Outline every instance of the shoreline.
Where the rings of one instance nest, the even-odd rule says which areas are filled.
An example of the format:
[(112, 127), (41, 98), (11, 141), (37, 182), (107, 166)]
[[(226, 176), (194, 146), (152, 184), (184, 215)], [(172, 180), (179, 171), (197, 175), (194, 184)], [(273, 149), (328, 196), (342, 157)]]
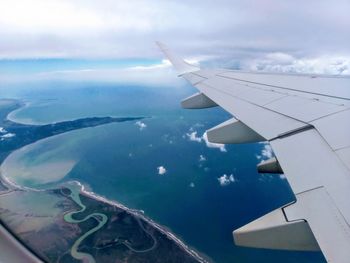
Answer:
[[(109, 204), (125, 211), (133, 216), (143, 220), (163, 234), (168, 238), (174, 242), (182, 249), (197, 260), (202, 263), (209, 263), (213, 261), (209, 259), (205, 259), (199, 252), (185, 244), (182, 240), (172, 233), (170, 229), (157, 223), (153, 220), (145, 215), (143, 211), (135, 209), (129, 208), (115, 200), (111, 200), (96, 193), (95, 192), (86, 190), (84, 184), (80, 182), (75, 180), (71, 180), (57, 185), (57, 188), (57, 189), (65, 185), (65, 184), (74, 183), (78, 184), (80, 188), (80, 194), (86, 195), (88, 197), (96, 200), (100, 202)], [(29, 187), (19, 185), (13, 182), (5, 176), (3, 175), (1, 167), (8, 157), (16, 151), (20, 150), (29, 145), (41, 142), (44, 140), (58, 136), (62, 135), (60, 134), (41, 139), (33, 143), (24, 146), (11, 152), (0, 164), (0, 180), (3, 185), (9, 190), (28, 191), (33, 191), (38, 192), (52, 190), (56, 188), (41, 189), (37, 189)], [(32, 125), (46, 125), (41, 123), (27, 123), (16, 120), (10, 116), (10, 115), (31, 105), (31, 102), (25, 102), (15, 99), (15, 101), (22, 103), (18, 108), (13, 110), (6, 115), (6, 120), (19, 124)]]
[[(21, 105), (16, 109), (8, 113), (5, 119), (8, 121), (19, 124), (26, 125), (34, 125), (32, 126), (44, 125), (57, 124), (55, 123), (62, 122), (73, 121), (78, 119), (89, 118), (88, 116), (83, 116), (75, 118), (69, 118), (56, 120), (51, 122), (47, 122), (29, 121), (24, 121), (27, 120), (31, 120), (29, 119), (22, 119), (22, 120), (15, 117), (16, 113), (23, 110), (28, 107), (35, 104), (35, 102), (30, 102), (22, 101), (18, 99), (13, 99), (13, 101), (19, 102)], [(108, 115), (107, 117), (114, 118), (122, 118), (126, 116), (122, 116)], [(143, 116), (142, 119), (149, 119), (154, 118), (153, 116)], [(98, 118), (101, 117), (105, 117), (107, 116), (102, 115), (104, 116), (93, 116)]]
[(209, 261), (200, 256), (198, 252), (188, 246), (179, 238), (164, 226), (160, 225), (150, 218), (145, 215), (142, 210), (140, 210), (129, 208), (122, 204), (117, 201), (108, 199), (91, 191), (85, 190), (85, 186), (81, 182), (77, 181), (69, 181), (71, 182), (75, 182), (81, 186), (81, 193), (85, 195), (98, 201), (112, 205), (124, 210), (129, 213), (138, 218), (142, 219), (165, 235), (172, 240), (183, 249), (198, 260), (203, 263), (209, 263)]
[(30, 106), (33, 103), (17, 100), (15, 100), (21, 103), (21, 106), (14, 110), (8, 113), (6, 117), (6, 120), (10, 121), (14, 123), (26, 125), (41, 125), (40, 123), (28, 122), (21, 121), (13, 117), (16, 113)]

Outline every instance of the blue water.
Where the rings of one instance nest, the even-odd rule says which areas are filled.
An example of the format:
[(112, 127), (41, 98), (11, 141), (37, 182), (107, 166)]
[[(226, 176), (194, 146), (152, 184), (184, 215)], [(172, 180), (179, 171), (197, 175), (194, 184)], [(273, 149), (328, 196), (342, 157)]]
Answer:
[[(278, 176), (258, 175), (255, 168), (259, 161), (255, 155), (261, 154), (263, 144), (227, 145), (225, 153), (216, 148), (208, 148), (204, 142), (190, 141), (186, 134), (195, 131), (199, 137), (207, 129), (229, 118), (229, 114), (218, 108), (196, 111), (184, 110), (180, 108), (178, 101), (196, 91), (191, 87), (149, 87), (107, 84), (103, 83), (37, 83), (33, 86), (14, 89), (7, 87), (1, 91), (8, 97), (13, 96), (31, 102), (30, 106), (16, 113), (14, 117), (19, 120), (41, 123), (91, 116), (143, 116), (150, 117), (142, 121), (148, 126), (142, 130), (134, 123), (117, 123), (68, 133), (58, 138), (52, 138), (45, 148), (45, 143), (22, 158), (24, 163), (34, 156), (33, 151), (39, 157), (44, 154), (49, 155), (51, 161), (69, 157), (74, 159), (77, 163), (63, 181), (74, 179), (81, 181), (98, 194), (122, 203), (129, 207), (144, 210), (146, 215), (170, 229), (187, 244), (217, 262), (324, 262), (321, 253), (305, 253), (243, 248), (234, 246), (231, 234), (233, 230), (292, 200), (293, 196), (286, 180)], [(235, 181), (225, 186), (220, 186), (218, 178), (224, 174), (234, 174)], [(159, 175), (157, 170), (158, 166), (164, 166), (167, 171), (164, 175)], [(60, 151), (55, 151), (55, 143), (60, 147)], [(200, 155), (205, 157), (206, 161), (199, 161)]]

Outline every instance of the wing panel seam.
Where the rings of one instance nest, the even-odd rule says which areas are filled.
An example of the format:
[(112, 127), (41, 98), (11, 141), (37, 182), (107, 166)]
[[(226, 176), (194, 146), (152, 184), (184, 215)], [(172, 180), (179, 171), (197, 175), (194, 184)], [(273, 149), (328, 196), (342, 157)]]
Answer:
[(287, 132), (280, 134), (277, 136), (269, 140), (270, 141), (277, 140), (275, 139), (280, 139), (295, 135), (296, 134), (304, 132), (315, 128), (312, 125), (308, 124), (304, 126)]
[(241, 98), (241, 97), (236, 96), (229, 93), (220, 89), (215, 88), (212, 86), (208, 84), (203, 82), (201, 84), (213, 89), (217, 91), (225, 94), (229, 96), (233, 97), (237, 99), (253, 105), (257, 107), (262, 108), (269, 111), (285, 117), (296, 121), (302, 123), (306, 125), (311, 125), (308, 123), (303, 121), (287, 115), (265, 107), (252, 102)]
[(241, 79), (237, 78), (230, 77), (221, 75), (219, 75), (223, 73), (218, 73), (220, 74), (216, 74), (216, 76), (224, 78), (229, 79), (235, 80), (248, 83), (256, 84), (264, 86), (278, 88), (293, 91), (297, 92), (311, 94), (326, 97), (340, 99), (346, 100), (350, 100), (350, 98), (347, 98), (335, 96), (318, 93), (314, 92), (304, 91), (301, 90), (284, 87), (268, 84), (251, 81)]
[(321, 119), (324, 118), (331, 116), (335, 114), (336, 114), (349, 110), (349, 108), (347, 108), (334, 112), (328, 114), (314, 119), (308, 122), (310, 122), (310, 123)]

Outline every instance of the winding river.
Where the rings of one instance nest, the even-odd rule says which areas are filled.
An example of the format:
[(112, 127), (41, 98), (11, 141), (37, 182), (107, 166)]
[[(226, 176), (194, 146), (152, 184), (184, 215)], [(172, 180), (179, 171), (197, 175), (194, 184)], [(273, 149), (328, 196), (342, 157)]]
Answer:
[(75, 242), (71, 248), (71, 254), (74, 258), (79, 260), (83, 260), (90, 263), (95, 263), (95, 259), (90, 254), (78, 251), (78, 249), (83, 240), (87, 238), (87, 237), (101, 228), (107, 222), (108, 218), (105, 214), (99, 213), (93, 213), (80, 220), (77, 220), (73, 218), (74, 215), (85, 211), (86, 207), (80, 200), (80, 187), (73, 185), (66, 186), (70, 191), (69, 197), (78, 205), (79, 205), (81, 209), (77, 211), (73, 211), (69, 212), (64, 215), (64, 220), (69, 223), (80, 223), (85, 221), (93, 217), (98, 223), (98, 225), (88, 231), (78, 238)]

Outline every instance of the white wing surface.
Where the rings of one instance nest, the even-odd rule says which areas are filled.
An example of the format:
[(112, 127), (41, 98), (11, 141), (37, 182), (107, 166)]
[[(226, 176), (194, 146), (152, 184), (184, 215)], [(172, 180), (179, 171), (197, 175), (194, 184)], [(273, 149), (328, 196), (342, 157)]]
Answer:
[(228, 70), (203, 70), (187, 64), (171, 52), (164, 44), (159, 44), (162, 50), (182, 76), (200, 91), (181, 102), (184, 108), (206, 108), (218, 105), (233, 115), (232, 119), (211, 129), (207, 133), (210, 142), (229, 143), (239, 143), (269, 141), (277, 157), (260, 165), (258, 169), (273, 173), (283, 171), (296, 196), (296, 202), (284, 206), (234, 231), (233, 234), (236, 245), (264, 248), (296, 250), (321, 250), (328, 262), (341, 263), (350, 263), (350, 78), (337, 76), (257, 73)]

